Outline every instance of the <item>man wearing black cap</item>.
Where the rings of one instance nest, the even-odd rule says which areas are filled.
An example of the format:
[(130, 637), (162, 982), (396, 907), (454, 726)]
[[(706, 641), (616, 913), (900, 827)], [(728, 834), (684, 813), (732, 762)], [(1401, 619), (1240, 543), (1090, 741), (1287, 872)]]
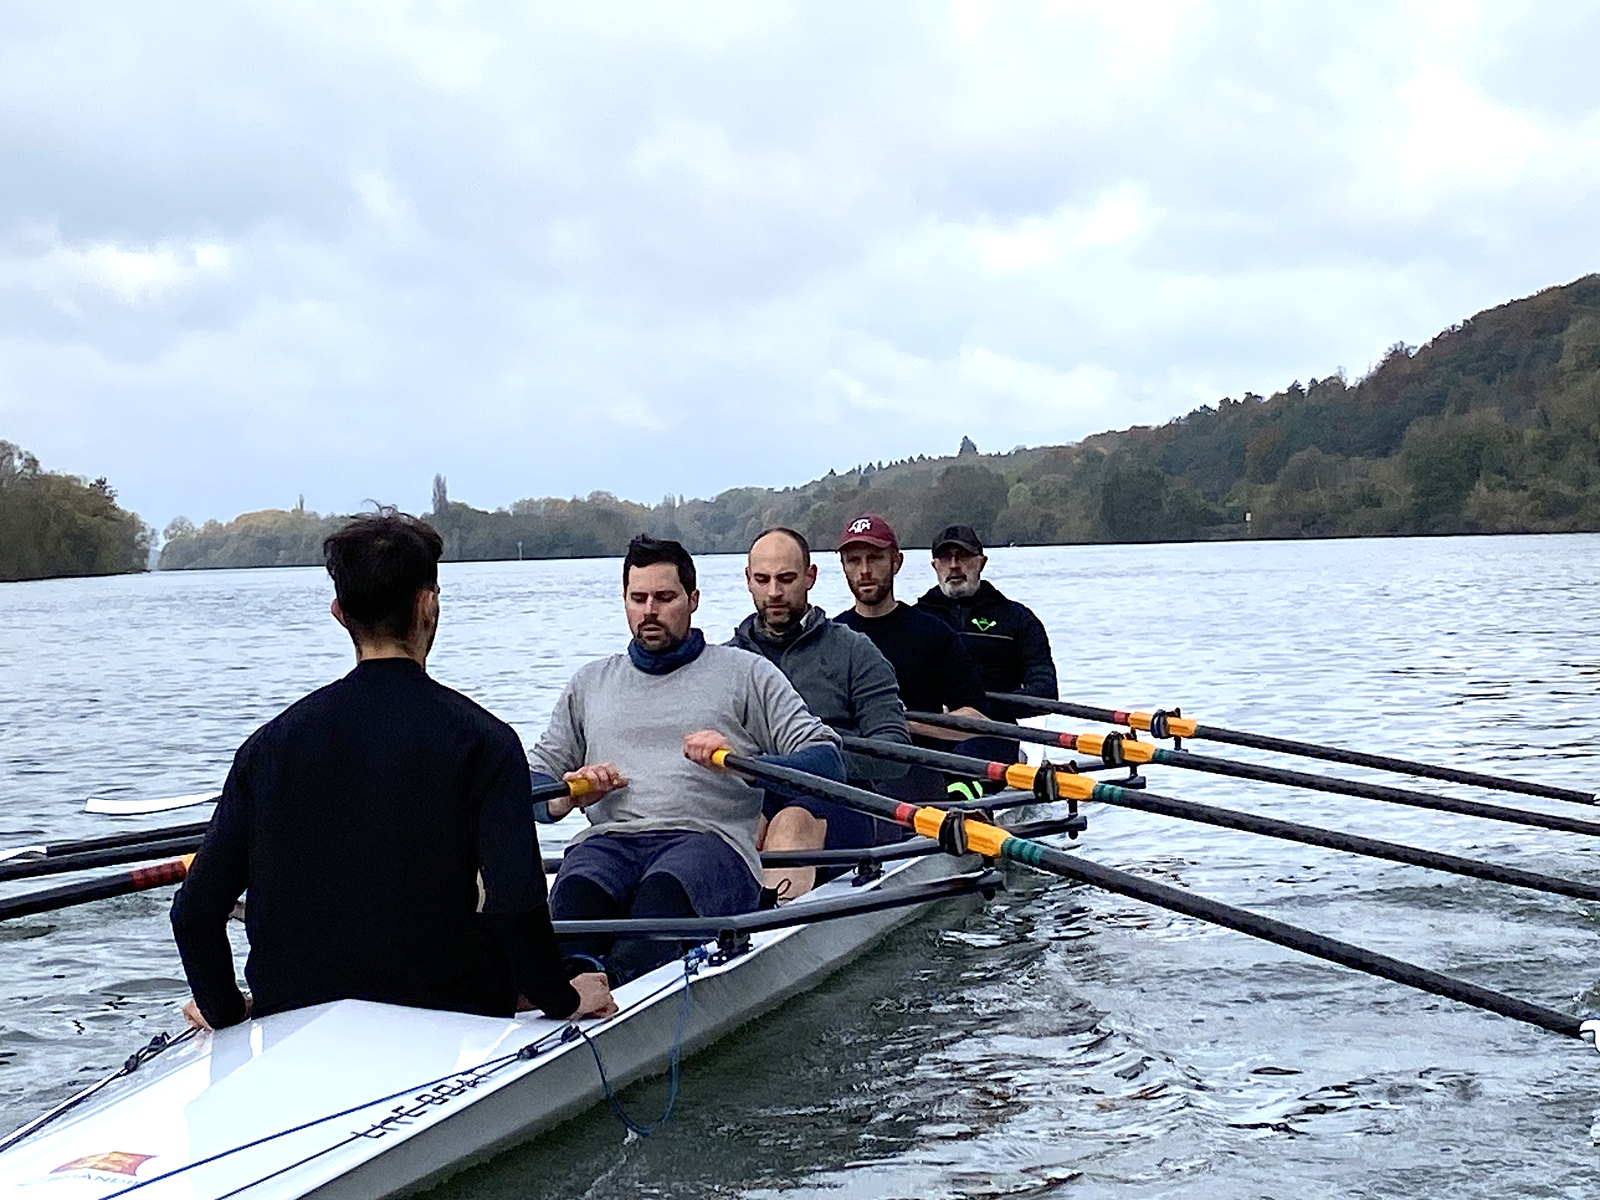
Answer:
[[(1058, 698), (1056, 671), (1044, 625), (1028, 607), (1007, 598), (981, 576), (987, 562), (981, 541), (971, 525), (951, 525), (940, 532), (932, 545), (932, 564), (938, 583), (917, 600), (916, 609), (936, 617), (956, 632), (980, 671), (986, 691), (1015, 693), (1052, 699)], [(991, 702), (994, 717), (1005, 719), (1029, 714), (1027, 709)]]
[[(846, 582), (854, 598), (854, 606), (833, 619), (869, 637), (894, 668), (906, 711), (947, 712), (965, 716), (984, 717), (986, 709), (982, 681), (960, 638), (943, 622), (895, 598), (894, 580), (904, 561), (894, 530), (878, 514), (865, 514), (848, 523), (840, 536), (839, 552)], [(914, 740), (945, 742), (965, 740), (966, 734), (909, 721)], [(896, 794), (890, 786), (881, 790)]]

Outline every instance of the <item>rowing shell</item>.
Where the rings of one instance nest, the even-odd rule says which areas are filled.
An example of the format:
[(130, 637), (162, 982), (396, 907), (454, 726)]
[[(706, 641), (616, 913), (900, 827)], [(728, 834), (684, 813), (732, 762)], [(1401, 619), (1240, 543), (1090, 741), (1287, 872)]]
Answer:
[[(680, 1026), (684, 1053), (700, 1048), (818, 982), (929, 905), (923, 904), (754, 933), (748, 950), (722, 962), (714, 954), (690, 969), (677, 960), (617, 989), (618, 1016), (576, 1026), (531, 1014), (494, 1018), (345, 1000), (288, 1012), (182, 1040), (82, 1102), (69, 1101), (0, 1155), (0, 1192), (34, 1200), (106, 1200), (127, 1192), (150, 1199), (216, 1200), (236, 1196), (275, 1200), (303, 1197), (376, 1198), (423, 1187), (590, 1108), (604, 1095), (595, 1049), (614, 1089), (663, 1069)], [(849, 875), (824, 885), (784, 910), (797, 916), (808, 904), (950, 877), (974, 862), (936, 854), (885, 865), (881, 877), (855, 887)]]

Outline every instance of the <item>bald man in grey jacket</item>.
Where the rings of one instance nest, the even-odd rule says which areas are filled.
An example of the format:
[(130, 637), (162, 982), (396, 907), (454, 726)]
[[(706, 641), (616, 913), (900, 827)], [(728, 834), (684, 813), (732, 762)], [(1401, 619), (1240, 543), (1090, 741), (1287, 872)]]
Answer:
[[(895, 673), (888, 661), (867, 636), (828, 620), (824, 611), (808, 602), (817, 574), (805, 537), (792, 529), (777, 527), (758, 535), (749, 552), (745, 577), (756, 611), (739, 625), (730, 644), (765, 656), (786, 676), (810, 711), (831, 729), (842, 734), (911, 745)], [(899, 827), (826, 800), (769, 795), (763, 809), (766, 822), (761, 849), (777, 852), (865, 847), (900, 838)], [(905, 766), (847, 752), (844, 761), (849, 782), (869, 788), (877, 781), (904, 776)], [(815, 884), (816, 868), (772, 868), (764, 872), (763, 885), (784, 900), (803, 894)]]

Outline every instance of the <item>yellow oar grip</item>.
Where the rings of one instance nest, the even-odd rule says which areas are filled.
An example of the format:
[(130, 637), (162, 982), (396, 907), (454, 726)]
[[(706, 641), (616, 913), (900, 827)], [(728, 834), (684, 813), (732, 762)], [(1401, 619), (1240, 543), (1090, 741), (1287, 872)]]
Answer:
[(593, 791), (593, 785), (589, 780), (580, 776), (578, 778), (566, 781), (569, 796), (574, 798), (583, 796)]
[(725, 765), (725, 761), (731, 751), (725, 748), (714, 751), (711, 756), (711, 760), (714, 766), (721, 767)]

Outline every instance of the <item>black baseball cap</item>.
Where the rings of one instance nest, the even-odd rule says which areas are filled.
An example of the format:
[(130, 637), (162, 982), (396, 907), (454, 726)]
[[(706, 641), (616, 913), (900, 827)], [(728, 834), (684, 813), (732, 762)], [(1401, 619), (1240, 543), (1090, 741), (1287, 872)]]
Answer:
[(936, 557), (945, 546), (954, 545), (973, 555), (984, 554), (982, 542), (971, 526), (958, 524), (945, 527), (933, 541), (932, 553)]

